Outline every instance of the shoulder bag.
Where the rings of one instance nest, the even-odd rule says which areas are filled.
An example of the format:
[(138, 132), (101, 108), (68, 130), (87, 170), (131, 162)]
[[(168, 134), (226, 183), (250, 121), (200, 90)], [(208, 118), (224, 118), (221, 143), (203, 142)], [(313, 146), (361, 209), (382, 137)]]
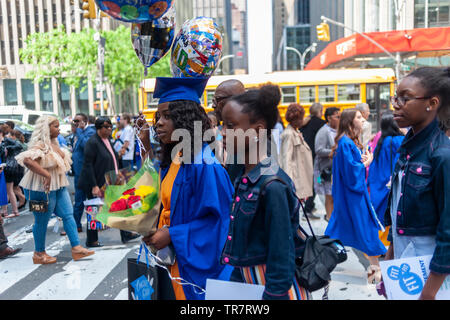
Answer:
[[(318, 290), (327, 286), (331, 278), (331, 273), (338, 264), (347, 260), (347, 254), (345, 249), (341, 242), (336, 239), (332, 239), (325, 235), (319, 236), (315, 235), (304, 207), (301, 201), (297, 198), (301, 206), (307, 220), (311, 232), (310, 236), (299, 224), (298, 228), (306, 237), (303, 255), (295, 259), (296, 267), (295, 276), (300, 286), (311, 292)], [(264, 195), (264, 188), (271, 182), (278, 181), (286, 185), (288, 184), (278, 176), (271, 176), (265, 180), (261, 187), (262, 195)]]
[(28, 192), (30, 192), (29, 201), (29, 209), (31, 212), (44, 213), (48, 212), (49, 199), (48, 192), (45, 192), (47, 200), (31, 200), (31, 191)]

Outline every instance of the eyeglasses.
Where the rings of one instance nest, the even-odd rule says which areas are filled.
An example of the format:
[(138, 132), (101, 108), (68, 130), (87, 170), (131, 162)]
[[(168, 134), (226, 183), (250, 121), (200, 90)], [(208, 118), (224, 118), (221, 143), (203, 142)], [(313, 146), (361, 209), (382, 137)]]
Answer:
[(400, 107), (406, 106), (405, 105), (406, 103), (411, 100), (416, 100), (429, 99), (432, 97), (410, 97), (412, 98), (401, 96), (394, 96), (390, 98), (391, 103)]
[(230, 96), (225, 96), (227, 97), (213, 97), (212, 100), (213, 105), (217, 105), (222, 101), (230, 98)]

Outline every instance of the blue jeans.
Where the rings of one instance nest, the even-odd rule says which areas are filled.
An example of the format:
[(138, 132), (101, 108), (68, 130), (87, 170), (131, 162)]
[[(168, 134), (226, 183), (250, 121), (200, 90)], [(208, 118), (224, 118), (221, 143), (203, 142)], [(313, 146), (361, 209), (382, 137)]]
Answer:
[[(63, 220), (64, 228), (68, 236), (71, 246), (74, 247), (80, 244), (76, 225), (73, 214), (73, 208), (69, 193), (65, 187), (55, 191), (51, 191), (48, 195), (49, 204), (47, 213), (33, 212), (35, 218), (35, 222), (33, 228), (33, 232), (36, 252), (45, 252), (45, 241), (48, 223), (48, 222), (53, 212), (54, 213)], [(47, 200), (47, 195), (43, 192), (24, 190), (25, 195), (28, 200), (36, 200), (38, 201)]]
[(81, 228), (81, 220), (84, 210), (84, 201), (86, 200), (86, 196), (83, 190), (77, 187), (79, 177), (75, 175), (74, 179), (75, 191), (75, 201), (73, 209), (73, 213), (77, 228)]
[(132, 167), (133, 167), (133, 160), (122, 160), (122, 162), (123, 168)]

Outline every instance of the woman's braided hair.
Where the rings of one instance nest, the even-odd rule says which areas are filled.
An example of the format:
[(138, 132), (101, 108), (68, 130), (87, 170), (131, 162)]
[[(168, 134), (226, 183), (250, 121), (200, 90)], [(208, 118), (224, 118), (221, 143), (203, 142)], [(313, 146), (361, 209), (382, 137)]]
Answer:
[[(201, 105), (195, 102), (186, 100), (177, 100), (169, 103), (169, 107), (170, 119), (173, 121), (174, 129), (185, 129), (190, 133), (191, 141), (191, 163), (193, 163), (195, 154), (194, 143), (195, 145), (195, 139), (201, 138), (202, 140), (206, 131), (212, 128), (211, 122), (204, 109)], [(162, 144), (161, 153), (161, 167), (164, 168), (169, 167), (172, 161), (171, 157), (172, 151), (176, 144), (176, 143), (166, 145)], [(201, 122), (202, 137), (194, 137), (194, 123), (198, 121)], [(156, 112), (155, 121), (155, 126), (161, 116)], [(210, 141), (206, 141), (210, 144), (215, 141), (214, 136)]]

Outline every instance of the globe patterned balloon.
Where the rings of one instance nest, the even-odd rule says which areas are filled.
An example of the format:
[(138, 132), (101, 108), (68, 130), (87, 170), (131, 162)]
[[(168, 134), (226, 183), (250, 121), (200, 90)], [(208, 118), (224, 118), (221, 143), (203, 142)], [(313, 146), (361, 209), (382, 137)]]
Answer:
[(217, 26), (212, 18), (202, 17), (198, 17), (184, 23), (174, 42), (172, 49), (171, 64), (171, 70), (174, 77), (208, 77), (212, 76), (217, 67), (222, 54), (222, 45), (223, 37)]
[(106, 1), (102, 0), (95, 0), (100, 9), (112, 17), (125, 22), (138, 23), (145, 23), (160, 18), (173, 6), (174, 0), (110, 0)]
[(131, 35), (132, 44), (138, 57), (146, 69), (158, 61), (169, 52), (174, 40), (176, 21), (176, 12), (175, 7), (171, 7), (161, 18), (153, 20), (153, 21), (140, 24), (132, 24)]

